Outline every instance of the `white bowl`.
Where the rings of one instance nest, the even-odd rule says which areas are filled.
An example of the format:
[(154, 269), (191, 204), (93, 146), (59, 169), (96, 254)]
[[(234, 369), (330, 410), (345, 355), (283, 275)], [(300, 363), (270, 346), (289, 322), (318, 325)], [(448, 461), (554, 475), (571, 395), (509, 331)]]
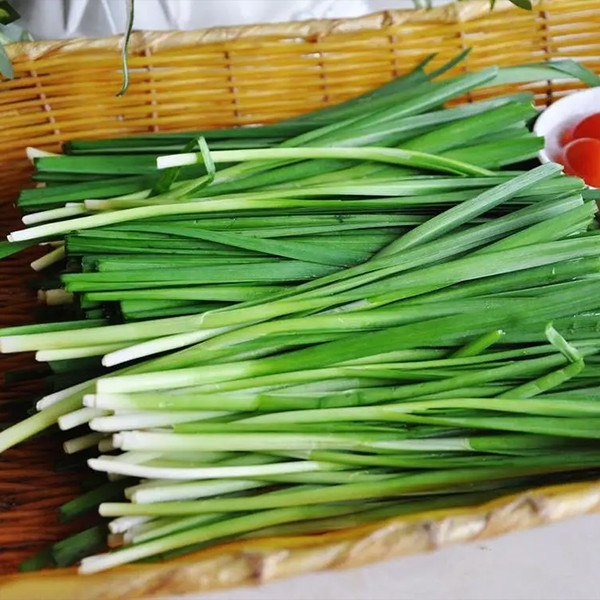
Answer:
[(587, 90), (570, 94), (555, 102), (538, 117), (534, 127), (534, 133), (545, 138), (545, 148), (539, 152), (538, 156), (542, 163), (552, 162), (551, 157), (557, 155), (560, 149), (560, 134), (569, 127), (575, 125), (584, 118), (592, 114), (600, 112), (600, 87), (596, 87)]

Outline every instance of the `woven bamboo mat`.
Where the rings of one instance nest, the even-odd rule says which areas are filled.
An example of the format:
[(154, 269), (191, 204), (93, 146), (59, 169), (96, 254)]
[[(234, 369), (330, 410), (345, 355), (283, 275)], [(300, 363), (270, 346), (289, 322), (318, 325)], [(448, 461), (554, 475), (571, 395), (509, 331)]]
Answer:
[[(131, 46), (131, 87), (123, 99), (113, 96), (120, 87), (120, 37), (16, 44), (8, 48), (15, 67), (16, 79), (0, 82), (0, 232), (15, 229), (19, 217), (12, 206), (19, 188), (26, 184), (29, 170), (23, 151), (28, 144), (52, 150), (69, 139), (271, 122), (346, 99), (380, 84), (409, 69), (432, 51), (439, 51), (433, 65), (440, 64), (469, 46), (474, 50), (458, 71), (573, 57), (600, 73), (600, 0), (538, 0), (532, 13), (515, 9), (505, 0), (499, 0), (495, 12), (489, 13), (487, 0), (475, 0), (430, 11), (388, 11), (358, 19), (317, 21), (185, 32), (135, 32)], [(346, 567), (516, 530), (600, 510), (600, 483), (566, 485), (506, 498), (481, 507), (419, 515), (334, 534), (230, 544), (163, 564), (127, 567), (108, 573), (78, 579), (71, 569), (0, 579), (1, 600), (36, 598), (87, 599), (140, 598), (258, 582), (324, 568)], [(54, 460), (60, 453), (60, 439), (47, 435), (0, 456), (0, 573), (11, 573), (21, 560), (68, 533), (70, 527), (57, 523), (56, 508), (79, 492), (80, 472), (53, 472)], [(0, 327), (30, 322), (37, 305), (34, 293), (27, 284), (33, 252), (0, 262)], [(31, 406), (31, 383), (0, 388), (0, 423), (17, 419)], [(485, 96), (526, 88), (535, 91), (537, 104), (545, 104), (578, 86), (560, 83), (486, 89)], [(0, 372), (33, 366), (32, 357), (0, 357)]]
[[(53, 469), (55, 457), (61, 452), (60, 443), (55, 436), (47, 436), (20, 446), (0, 455), (0, 573), (12, 572), (22, 560), (68, 533), (74, 527), (58, 524), (56, 508), (77, 494), (80, 489), (77, 476), (71, 472), (56, 473)], [(0, 327), (30, 323), (36, 307), (36, 295), (26, 284), (31, 275), (28, 263), (39, 253), (32, 251), (0, 261)], [(25, 382), (12, 385), (0, 385), (0, 423), (12, 422), (23, 417), (32, 404), (31, 400), (40, 389), (40, 384)], [(1, 184), (0, 229), (3, 233), (12, 230), (19, 221), (17, 212), (12, 205), (18, 189), (27, 178), (27, 170), (19, 169), (3, 175)], [(0, 355), (0, 373), (37, 366), (31, 356)]]

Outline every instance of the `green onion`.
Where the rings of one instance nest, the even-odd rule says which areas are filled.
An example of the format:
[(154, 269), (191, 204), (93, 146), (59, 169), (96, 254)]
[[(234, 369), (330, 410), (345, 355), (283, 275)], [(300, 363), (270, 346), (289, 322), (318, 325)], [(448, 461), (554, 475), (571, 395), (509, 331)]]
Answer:
[(0, 451), (57, 424), (63, 430), (85, 427), (63, 444), (67, 453), (84, 451), (101, 482), (61, 508), (64, 521), (95, 510), (116, 519), (68, 538), (23, 565), (23, 569), (81, 561), (84, 574), (135, 561), (168, 557), (224, 541), (268, 535), (296, 535), (340, 529), (418, 511), (471, 505), (535, 486), (596, 478), (600, 472), (598, 377), (600, 373), (600, 252), (595, 199), (580, 179), (563, 175), (559, 166), (550, 164), (524, 171), (518, 161), (533, 158), (544, 143), (526, 128), (535, 113), (528, 93), (446, 108), (444, 102), (499, 83), (575, 77), (595, 86), (598, 77), (570, 61), (477, 72), (437, 79), (467, 54), (463, 53), (435, 72), (427, 73), (428, 56), (414, 71), (356, 99), (274, 125), (70, 142), (61, 156), (35, 152), (35, 180), (46, 184), (20, 194), (25, 226), (0, 247), (0, 258), (40, 241), (49, 247), (33, 268), (53, 267), (39, 285), (39, 298), (60, 307), (62, 321), (1, 329), (0, 352), (34, 351), (45, 368), (10, 377), (50, 377), (51, 390), (36, 402), (37, 413), (0, 432)]

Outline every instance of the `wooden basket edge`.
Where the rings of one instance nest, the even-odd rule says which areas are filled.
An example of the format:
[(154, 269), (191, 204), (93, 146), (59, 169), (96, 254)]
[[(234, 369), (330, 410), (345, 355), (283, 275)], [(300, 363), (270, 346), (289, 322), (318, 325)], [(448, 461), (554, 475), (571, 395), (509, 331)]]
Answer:
[[(181, 47), (215, 43), (236, 42), (268, 37), (285, 39), (323, 37), (335, 34), (349, 34), (380, 30), (386, 27), (436, 23), (443, 24), (476, 20), (489, 12), (489, 0), (471, 0), (466, 3), (440, 6), (430, 10), (386, 10), (355, 18), (345, 19), (318, 19), (280, 23), (207, 28), (188, 31), (136, 31), (132, 34), (129, 47), (132, 54), (143, 52), (149, 49), (153, 51), (163, 51)], [(60, 54), (90, 51), (118, 51), (122, 48), (123, 37), (121, 34), (102, 38), (77, 38), (62, 40), (49, 40), (10, 44), (5, 47), (9, 57), (13, 62), (32, 61)], [(493, 11), (498, 12), (515, 9), (509, 0), (498, 0)], [(552, 2), (555, 0), (533, 0), (534, 5)]]

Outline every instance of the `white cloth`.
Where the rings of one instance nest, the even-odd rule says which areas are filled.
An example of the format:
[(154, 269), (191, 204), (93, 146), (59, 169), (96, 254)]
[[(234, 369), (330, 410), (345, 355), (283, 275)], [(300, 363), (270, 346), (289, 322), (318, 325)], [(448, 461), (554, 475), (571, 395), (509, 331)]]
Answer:
[[(383, 9), (415, 7), (412, 0), (136, 0), (135, 28), (152, 30), (169, 29), (185, 30), (217, 26), (238, 25), (266, 22), (282, 22), (318, 18), (341, 18), (356, 17)], [(20, 24), (31, 32), (36, 39), (52, 39), (85, 36), (97, 37), (124, 32), (127, 15), (127, 0), (11, 0), (22, 16)]]

